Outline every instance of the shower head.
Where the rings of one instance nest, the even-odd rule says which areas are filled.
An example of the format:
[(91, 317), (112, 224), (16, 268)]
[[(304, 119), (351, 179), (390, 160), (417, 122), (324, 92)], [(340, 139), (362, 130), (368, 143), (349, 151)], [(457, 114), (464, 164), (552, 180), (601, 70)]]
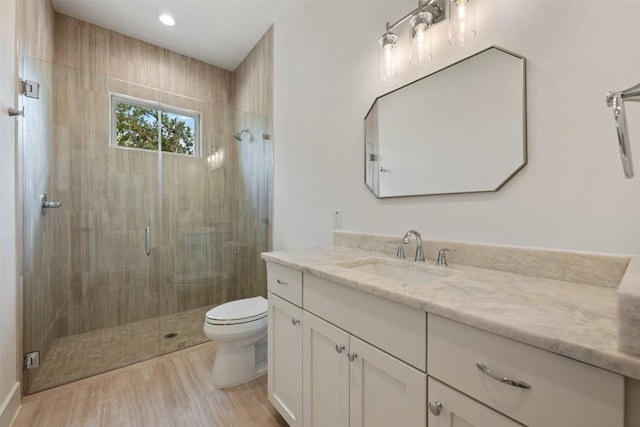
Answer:
[(246, 129), (244, 129), (234, 134), (233, 135), (234, 138), (239, 141), (242, 141), (243, 134), (247, 133), (251, 137), (253, 136), (248, 128)]

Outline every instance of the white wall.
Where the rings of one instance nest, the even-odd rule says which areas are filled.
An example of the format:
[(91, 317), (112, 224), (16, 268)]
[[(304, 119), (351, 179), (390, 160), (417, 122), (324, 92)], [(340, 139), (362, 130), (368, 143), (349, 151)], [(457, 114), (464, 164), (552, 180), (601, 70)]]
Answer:
[(0, 141), (2, 145), (2, 155), (0, 155), (0, 234), (0, 427), (8, 426), (16, 412), (20, 394), (17, 368), (17, 295), (16, 272), (16, 252), (15, 155), (15, 137), (16, 119), (8, 117), (7, 108), (17, 106), (17, 95), (15, 85), (16, 75), (16, 2), (12, 0), (1, 0), (0, 5)]
[[(426, 238), (617, 253), (640, 253), (640, 177), (626, 181), (621, 168), (612, 115), (604, 100), (606, 91), (623, 89), (640, 82), (640, 27), (636, 22), (640, 12), (640, 1), (521, 1), (477, 0), (477, 37), (474, 44), (462, 48), (448, 46), (446, 23), (435, 28), (432, 63), (420, 71), (402, 60), (399, 79), (389, 84), (377, 80), (377, 42), (386, 21), (394, 21), (414, 7), (416, 2), (304, 2), (289, 6), (275, 24), (274, 201), (274, 249), (309, 247), (331, 243), (331, 209), (342, 209), (345, 230), (399, 235), (411, 227), (420, 230)], [(363, 185), (363, 118), (375, 97), (493, 44), (523, 55), (527, 60), (528, 120), (528, 166), (497, 193), (421, 197), (376, 200)], [(627, 106), (634, 155), (640, 176), (640, 104)], [(399, 38), (406, 50), (408, 37), (405, 30)]]

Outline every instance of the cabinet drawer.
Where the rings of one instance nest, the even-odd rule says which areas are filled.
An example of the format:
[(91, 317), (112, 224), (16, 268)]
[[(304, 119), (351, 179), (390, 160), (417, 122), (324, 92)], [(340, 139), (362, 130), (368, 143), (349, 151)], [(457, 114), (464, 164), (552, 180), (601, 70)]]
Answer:
[(417, 368), (424, 372), (426, 368), (426, 312), (338, 284), (307, 274), (305, 276), (304, 309), (326, 320), (373, 345)]
[(267, 283), (269, 291), (294, 304), (301, 306), (302, 304), (302, 272), (300, 271), (277, 264), (271, 263), (267, 263)]
[[(623, 427), (624, 378), (620, 375), (474, 328), (433, 315), (428, 315), (428, 371), (430, 375), (497, 410), (529, 426)], [(522, 381), (531, 386), (530, 390), (510, 385), (491, 377), (490, 373), (499, 378), (507, 378), (514, 381)], [(476, 364), (482, 365), (491, 372), (483, 372)]]

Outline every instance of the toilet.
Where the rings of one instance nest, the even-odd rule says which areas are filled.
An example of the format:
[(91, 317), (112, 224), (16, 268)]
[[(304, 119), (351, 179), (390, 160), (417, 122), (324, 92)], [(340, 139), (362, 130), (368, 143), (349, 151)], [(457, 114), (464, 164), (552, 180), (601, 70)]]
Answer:
[(216, 353), (212, 373), (211, 382), (214, 387), (221, 388), (237, 385), (254, 379), (267, 372), (267, 300), (261, 296), (228, 302), (209, 310), (206, 314), (203, 330), (205, 335), (216, 343)]

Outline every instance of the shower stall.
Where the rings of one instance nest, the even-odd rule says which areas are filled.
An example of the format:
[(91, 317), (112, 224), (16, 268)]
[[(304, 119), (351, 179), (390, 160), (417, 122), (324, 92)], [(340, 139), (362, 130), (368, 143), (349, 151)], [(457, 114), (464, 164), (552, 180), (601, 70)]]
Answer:
[[(40, 85), (37, 97), (20, 96), (26, 112), (19, 129), (19, 191), (23, 295), (23, 348), (25, 352), (24, 391), (25, 395), (206, 341), (202, 331), (205, 312), (213, 306), (239, 298), (266, 294), (266, 271), (259, 254), (268, 249), (268, 218), (272, 151), (267, 118), (172, 93), (26, 57), (22, 64), (24, 78)], [(44, 194), (52, 203), (43, 206)]]

